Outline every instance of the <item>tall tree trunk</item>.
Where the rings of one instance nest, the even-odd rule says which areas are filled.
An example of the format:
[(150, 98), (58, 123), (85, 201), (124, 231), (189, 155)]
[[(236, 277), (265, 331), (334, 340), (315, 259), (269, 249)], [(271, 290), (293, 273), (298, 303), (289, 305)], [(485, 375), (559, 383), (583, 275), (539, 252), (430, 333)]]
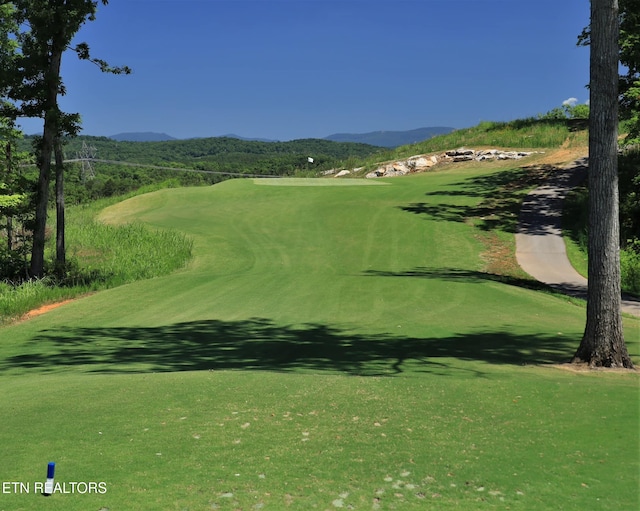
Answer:
[(51, 116), (48, 112), (45, 118), (43, 136), (38, 157), (39, 175), (36, 191), (35, 223), (33, 234), (33, 240), (30, 267), (30, 275), (34, 278), (41, 278), (44, 274), (44, 260), (45, 238), (47, 218), (48, 201), (49, 197), (51, 156), (53, 149), (53, 132)]
[(11, 252), (13, 248), (13, 220), (11, 216), (7, 216), (6, 222), (7, 240), (7, 248), (9, 252)]
[[(6, 218), (7, 244), (8, 251), (11, 252), (13, 248), (13, 224), (12, 217), (9, 213)], [(6, 152), (6, 164), (7, 182), (11, 182), (12, 172), (12, 152), (11, 143), (7, 141)], [(13, 190), (9, 190), (10, 193)]]
[(583, 337), (572, 363), (587, 363), (592, 367), (633, 367), (624, 342), (620, 308), (621, 304), (620, 273), (617, 153), (618, 149), (618, 31), (618, 0), (591, 0), (590, 91), (589, 172), (589, 212), (587, 320)]
[(65, 232), (65, 215), (64, 192), (64, 175), (63, 156), (61, 140), (58, 136), (54, 141), (55, 162), (56, 172), (55, 176), (56, 206), (56, 270), (59, 272), (64, 272), (66, 265)]
[(41, 278), (44, 274), (44, 259), (45, 239), (51, 170), (51, 157), (53, 152), (55, 139), (59, 136), (60, 113), (57, 102), (57, 97), (59, 92), (60, 70), (61, 60), (64, 46), (54, 43), (51, 52), (50, 63), (47, 75), (48, 84), (43, 134), (38, 157), (39, 177), (36, 192), (35, 224), (34, 228), (30, 270), (31, 278)]

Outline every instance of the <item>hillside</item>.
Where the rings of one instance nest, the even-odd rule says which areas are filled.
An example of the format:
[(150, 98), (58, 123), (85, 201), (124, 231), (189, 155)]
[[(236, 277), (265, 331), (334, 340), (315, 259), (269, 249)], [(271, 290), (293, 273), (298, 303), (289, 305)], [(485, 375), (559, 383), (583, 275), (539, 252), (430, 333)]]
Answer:
[(147, 142), (116, 141), (106, 137), (93, 137), (81, 136), (69, 141), (65, 146), (65, 152), (69, 157), (80, 150), (83, 142), (96, 147), (96, 158), (142, 163), (179, 166), (204, 170), (227, 170), (236, 172), (285, 174), (297, 169), (305, 168), (308, 157), (313, 157), (317, 166), (331, 164), (354, 157), (362, 158), (379, 152), (381, 148), (363, 144), (334, 142), (320, 139), (304, 139), (287, 142), (271, 142), (251, 141), (228, 137), (220, 137)]

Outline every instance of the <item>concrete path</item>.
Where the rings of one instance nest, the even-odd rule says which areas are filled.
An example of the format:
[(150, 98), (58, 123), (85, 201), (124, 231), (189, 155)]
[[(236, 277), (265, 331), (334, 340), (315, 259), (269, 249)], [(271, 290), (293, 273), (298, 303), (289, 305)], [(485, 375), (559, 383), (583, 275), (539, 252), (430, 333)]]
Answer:
[[(575, 271), (567, 257), (561, 227), (563, 201), (568, 191), (579, 183), (586, 177), (587, 167), (587, 159), (582, 159), (558, 171), (543, 185), (529, 193), (525, 199), (521, 210), (516, 238), (516, 258), (522, 269), (537, 280), (553, 287), (566, 294), (586, 299), (587, 293), (587, 280)], [(623, 296), (622, 311), (640, 317), (640, 301)]]

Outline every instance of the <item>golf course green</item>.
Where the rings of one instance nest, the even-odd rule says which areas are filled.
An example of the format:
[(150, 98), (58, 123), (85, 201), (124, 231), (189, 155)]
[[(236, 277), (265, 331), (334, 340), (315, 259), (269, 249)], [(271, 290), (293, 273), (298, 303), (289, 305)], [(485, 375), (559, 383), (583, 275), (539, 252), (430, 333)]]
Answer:
[[(585, 321), (585, 304), (539, 288), (526, 278), (502, 278), (487, 270), (484, 218), (475, 218), (480, 203), (495, 196), (496, 187), (521, 171), (515, 163), (452, 165), (436, 172), (378, 180), (334, 179), (233, 179), (210, 187), (167, 189), (134, 197), (104, 209), (99, 220), (113, 224), (140, 222), (152, 228), (180, 231), (193, 240), (193, 257), (188, 266), (170, 275), (132, 283), (77, 299), (41, 315), (0, 328), (1, 482), (22, 482), (25, 486), (3, 484), (0, 510), (226, 510), (393, 509), (632, 510), (640, 505), (639, 377), (637, 372), (569, 371), (562, 367), (579, 345)], [(625, 337), (633, 360), (640, 364), (640, 319), (624, 317)], [(34, 490), (52, 460), (56, 463), (56, 481), (67, 485), (46, 498)], [(501, 239), (509, 239), (514, 217), (495, 223)], [(97, 492), (70, 482), (101, 482)]]

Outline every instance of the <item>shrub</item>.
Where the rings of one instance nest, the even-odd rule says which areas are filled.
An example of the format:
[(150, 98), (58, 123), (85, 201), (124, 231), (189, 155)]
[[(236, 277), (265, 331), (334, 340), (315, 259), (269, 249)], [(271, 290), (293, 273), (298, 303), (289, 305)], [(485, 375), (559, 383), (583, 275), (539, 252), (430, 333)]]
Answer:
[(621, 250), (620, 257), (622, 280), (622, 286), (623, 290), (636, 295), (640, 295), (640, 240), (635, 240), (632, 244), (628, 245), (626, 249)]

